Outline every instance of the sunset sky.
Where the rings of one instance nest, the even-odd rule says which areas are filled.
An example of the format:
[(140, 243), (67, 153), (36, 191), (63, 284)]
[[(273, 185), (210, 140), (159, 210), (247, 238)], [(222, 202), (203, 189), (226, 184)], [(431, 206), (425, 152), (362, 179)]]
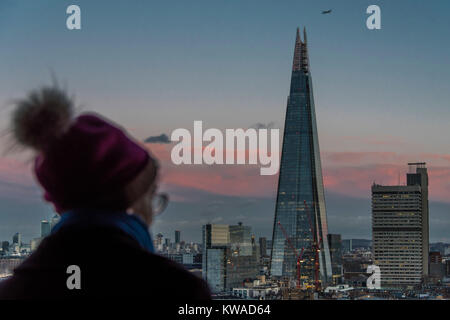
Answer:
[[(124, 126), (139, 139), (171, 133), (176, 128), (193, 129), (193, 120), (202, 120), (205, 128), (248, 128), (260, 124), (269, 124), (282, 132), (288, 92), (296, 28), (306, 26), (307, 30), (330, 232), (342, 234), (344, 238), (371, 238), (370, 188), (373, 182), (381, 184), (404, 184), (409, 162), (427, 161), (430, 180), (430, 241), (450, 241), (450, 41), (449, 1), (331, 1), (216, 1), (46, 1), (2, 0), (0, 4), (0, 129), (7, 130), (12, 101), (23, 96), (30, 89), (50, 83), (52, 74), (75, 96), (81, 110), (96, 111)], [(200, 241), (201, 225), (208, 222), (233, 224), (239, 221), (251, 225), (255, 234), (271, 237), (275, 204), (277, 176), (259, 176), (259, 166), (174, 166), (170, 160), (171, 144), (146, 144), (162, 163), (161, 188), (171, 193), (171, 203), (166, 213), (156, 221), (153, 230), (172, 238), (174, 229), (182, 230), (182, 239)], [(3, 152), (0, 159), (0, 240), (10, 240), (14, 232), (21, 232), (26, 240), (39, 236), (39, 220), (51, 217), (51, 207), (42, 203), (41, 193), (32, 177), (28, 154)], [(82, 30), (72, 31), (66, 29), (66, 9), (71, 3), (81, 6)], [(371, 3), (381, 6), (382, 30), (371, 31), (366, 28), (366, 9)], [(0, 141), (2, 149), (7, 149), (8, 135)], [(333, 9), (332, 14), (322, 15), (321, 10)]]

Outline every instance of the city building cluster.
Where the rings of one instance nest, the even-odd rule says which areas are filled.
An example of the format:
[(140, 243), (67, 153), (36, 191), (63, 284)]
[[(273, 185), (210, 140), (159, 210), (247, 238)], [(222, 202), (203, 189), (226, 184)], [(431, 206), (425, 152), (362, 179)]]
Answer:
[(59, 220), (59, 216), (55, 214), (50, 220), (42, 220), (41, 223), (40, 237), (34, 238), (30, 242), (26, 243), (22, 240), (22, 235), (19, 233), (15, 233), (12, 238), (11, 243), (7, 240), (1, 241), (0, 254), (0, 279), (9, 276), (16, 267), (32, 252), (37, 248), (41, 240), (50, 234), (52, 228)]
[[(250, 227), (239, 223), (235, 225), (206, 224), (202, 228), (202, 243), (189, 242), (182, 240), (181, 231), (174, 231), (174, 241), (158, 232), (153, 241), (156, 253), (181, 264), (192, 273), (205, 279), (210, 286), (216, 298), (227, 299), (335, 299), (412, 299), (449, 298), (450, 290), (450, 243), (431, 243), (429, 250), (429, 276), (419, 284), (408, 284), (389, 287), (384, 286), (381, 290), (367, 289), (368, 272), (367, 267), (374, 263), (373, 245), (372, 240), (362, 239), (342, 239), (340, 234), (328, 234), (332, 272), (332, 281), (316, 295), (310, 290), (295, 291), (287, 284), (270, 276), (270, 262), (272, 243), (265, 237), (256, 238)], [(59, 217), (55, 216), (52, 220), (41, 220), (41, 237), (34, 239), (28, 243), (23, 243), (20, 232), (13, 235), (12, 242), (3, 241), (0, 253), (0, 278), (10, 276), (12, 272), (38, 245), (41, 239), (49, 234)]]

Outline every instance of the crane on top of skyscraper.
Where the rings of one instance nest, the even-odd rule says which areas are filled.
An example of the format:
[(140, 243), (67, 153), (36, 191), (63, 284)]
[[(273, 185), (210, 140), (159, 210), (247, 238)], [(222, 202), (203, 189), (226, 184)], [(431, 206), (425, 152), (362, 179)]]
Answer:
[(278, 224), (290, 247), (293, 251), (295, 255), (296, 257), (297, 255), (297, 288), (300, 288), (301, 286), (301, 260), (303, 255), (304, 249), (305, 248), (302, 248), (300, 254), (299, 254), (291, 242), (289, 237), (286, 231), (282, 225), (280, 221), (279, 220), (277, 224)]

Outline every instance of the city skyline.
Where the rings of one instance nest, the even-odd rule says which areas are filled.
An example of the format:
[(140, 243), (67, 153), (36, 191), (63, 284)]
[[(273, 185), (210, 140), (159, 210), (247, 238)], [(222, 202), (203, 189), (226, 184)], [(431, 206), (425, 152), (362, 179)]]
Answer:
[[(396, 185), (405, 172), (404, 163), (418, 161), (427, 162), (430, 176), (430, 241), (449, 241), (450, 181), (449, 129), (446, 123), (450, 115), (448, 104), (450, 98), (445, 79), (450, 79), (450, 67), (447, 63), (450, 47), (446, 40), (449, 23), (445, 13), (450, 6), (449, 2), (437, 1), (431, 5), (416, 1), (378, 1), (382, 11), (382, 30), (370, 31), (365, 28), (365, 9), (369, 3), (349, 3), (293, 1), (275, 5), (265, 1), (258, 2), (258, 15), (251, 4), (198, 2), (194, 4), (179, 2), (170, 8), (164, 4), (79, 1), (85, 19), (80, 33), (68, 33), (64, 24), (65, 3), (46, 1), (39, 4), (5, 0), (0, 6), (0, 41), (6, 44), (0, 55), (0, 80), (1, 130), (7, 127), (8, 103), (38, 85), (50, 82), (50, 69), (86, 109), (97, 111), (123, 125), (141, 140), (164, 133), (168, 135), (175, 128), (190, 127), (197, 116), (210, 128), (269, 126), (282, 129), (290, 66), (293, 29), (301, 23), (307, 26), (311, 41), (310, 52), (314, 57), (311, 67), (314, 73), (319, 136), (330, 233), (340, 233), (345, 238), (370, 237), (370, 188), (373, 182)], [(171, 165), (169, 157), (170, 145), (150, 143), (149, 148), (163, 163), (162, 188), (171, 194), (171, 202), (166, 213), (158, 219), (152, 229), (154, 234), (174, 227), (193, 240), (202, 238), (197, 226), (209, 222), (236, 223), (240, 221), (252, 226), (256, 234), (271, 237), (277, 177), (260, 177), (253, 166), (227, 168), (218, 166), (178, 167)], [(0, 210), (2, 217), (0, 237), (6, 239), (19, 231), (27, 241), (38, 235), (40, 219), (52, 217), (51, 207), (42, 203), (41, 193), (32, 177), (30, 165), (17, 160), (28, 160), (28, 155), (7, 154), (0, 157)], [(322, 7), (334, 7), (332, 15), (321, 16)], [(2, 150), (8, 144), (1, 140)]]

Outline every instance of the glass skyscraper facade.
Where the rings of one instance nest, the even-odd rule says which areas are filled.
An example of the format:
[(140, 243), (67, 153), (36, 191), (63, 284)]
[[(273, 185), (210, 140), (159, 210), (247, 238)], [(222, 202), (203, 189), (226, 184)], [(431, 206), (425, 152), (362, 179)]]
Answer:
[(283, 141), (273, 233), (271, 260), (271, 276), (291, 281), (297, 280), (299, 270), (302, 286), (313, 286), (316, 282), (316, 278), (323, 285), (331, 280), (332, 272), (329, 248), (327, 238), (327, 222), (318, 138), (311, 76), (308, 56), (306, 30), (302, 42), (299, 29), (297, 29), (290, 89), (287, 105), (284, 130)]
[(202, 276), (208, 283), (213, 293), (220, 293), (229, 292), (236, 287), (242, 287), (244, 281), (249, 280), (256, 279), (259, 273), (258, 263), (259, 261), (259, 248), (254, 241), (251, 234), (251, 227), (242, 225), (240, 222), (238, 225), (226, 225), (208, 224), (203, 226), (203, 247)]
[(203, 249), (202, 258), (202, 276), (208, 283), (212, 291), (215, 293), (224, 292), (227, 286), (227, 271), (228, 259), (230, 247), (230, 234), (228, 225), (208, 224), (202, 227), (202, 245)]

